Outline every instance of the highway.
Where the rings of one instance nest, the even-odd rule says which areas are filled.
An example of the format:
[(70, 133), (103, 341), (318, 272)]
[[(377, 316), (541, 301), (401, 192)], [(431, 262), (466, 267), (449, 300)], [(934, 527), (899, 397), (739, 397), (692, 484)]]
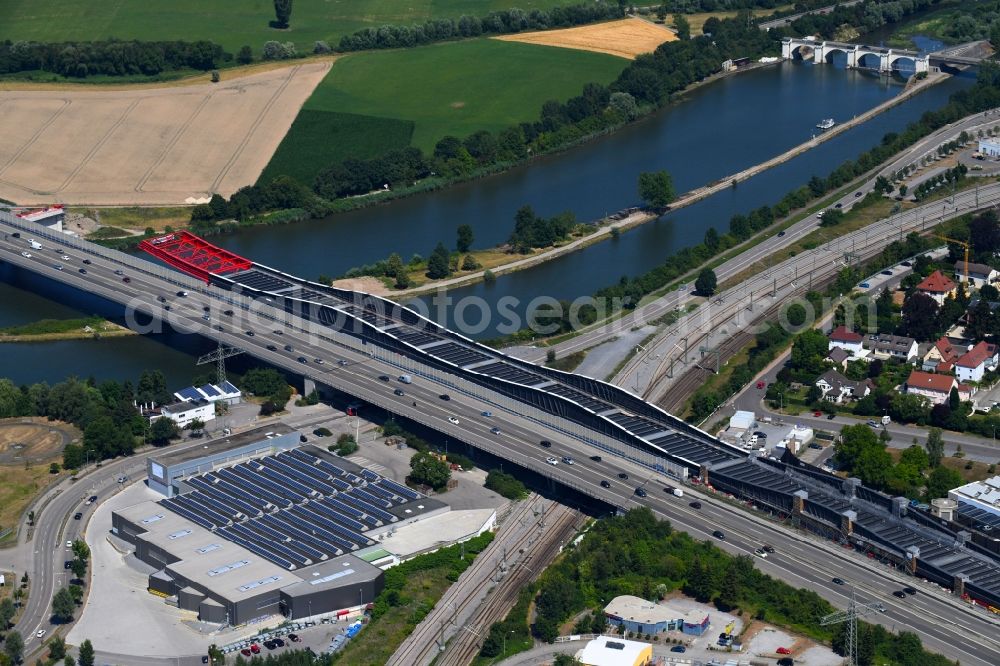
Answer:
[(834, 10), (837, 6), (848, 7), (857, 4), (863, 0), (848, 0), (841, 3), (822, 7), (807, 11), (794, 14), (777, 19), (758, 23), (758, 27), (762, 30), (767, 30), (780, 27), (787, 25), (804, 16), (815, 14), (828, 14)]
[[(412, 384), (379, 381), (380, 375), (397, 375), (394, 366), (339, 346), (321, 336), (292, 330), (269, 317), (296, 320), (264, 305), (258, 313), (234, 312), (232, 318), (221, 313), (226, 293), (176, 274), (175, 282), (93, 255), (85, 271), (80, 250), (69, 250), (64, 261), (54, 248), (30, 249), (26, 238), (13, 238), (11, 228), (0, 223), (0, 259), (55, 278), (112, 301), (147, 308), (167, 318), (175, 328), (196, 331), (234, 345), (267, 362), (311, 378), (434, 429), (453, 440), (464, 441), (617, 507), (631, 507), (638, 498), (633, 494), (638, 485), (649, 487), (649, 495), (641, 501), (698, 538), (708, 538), (715, 528), (728, 534), (723, 546), (735, 552), (750, 553), (765, 540), (779, 550), (776, 557), (757, 563), (766, 571), (798, 585), (812, 588), (843, 606), (846, 591), (829, 580), (833, 576), (856, 581), (861, 592), (885, 604), (889, 612), (880, 619), (888, 626), (904, 625), (919, 633), (929, 647), (968, 664), (1000, 664), (999, 623), (983, 611), (969, 608), (944, 592), (923, 592), (916, 598), (900, 602), (888, 594), (911, 580), (823, 541), (802, 535), (706, 497), (700, 511), (675, 498), (663, 495), (661, 481), (651, 479), (648, 470), (608, 455), (511, 410), (484, 417), (482, 411), (498, 408), (415, 375)], [(40, 512), (34, 555), (35, 586), (25, 614), (17, 628), (27, 636), (44, 623), (54, 581), (62, 566), (62, 523), (77, 508), (83, 493), (61, 493)], [(106, 492), (120, 471), (113, 466), (81, 482)], [(133, 477), (142, 470), (142, 455), (128, 460), (126, 472)], [(576, 464), (547, 464), (546, 458), (575, 457)], [(161, 311), (156, 296), (163, 296), (172, 309)], [(539, 445), (540, 439), (552, 440), (551, 449)], [(113, 646), (96, 646), (102, 652), (114, 653)], [(282, 348), (288, 342), (295, 343), (292, 352)], [(604, 455), (603, 461), (590, 460), (590, 455)], [(498, 436), (490, 432), (492, 426), (503, 430)], [(52, 266), (58, 262), (64, 265), (61, 273)], [(393, 394), (397, 387), (405, 392), (404, 397)], [(956, 642), (956, 631), (968, 639)], [(188, 296), (175, 295), (183, 287)], [(38, 644), (29, 638), (29, 650)]]

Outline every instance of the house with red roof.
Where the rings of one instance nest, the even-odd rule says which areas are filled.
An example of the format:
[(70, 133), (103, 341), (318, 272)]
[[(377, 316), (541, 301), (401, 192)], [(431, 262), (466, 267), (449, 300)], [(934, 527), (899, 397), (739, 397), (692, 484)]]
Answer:
[(956, 283), (938, 270), (935, 271), (918, 284), (916, 288), (917, 293), (921, 293), (934, 299), (939, 305), (943, 304), (945, 299), (949, 296), (954, 296), (956, 292)]
[(828, 351), (838, 347), (850, 353), (853, 358), (864, 358), (869, 353), (863, 346), (863, 336), (853, 331), (842, 325), (833, 329), (828, 337)]
[(969, 400), (975, 391), (973, 387), (958, 383), (954, 376), (943, 374), (936, 374), (913, 370), (904, 385), (905, 393), (925, 397), (934, 405), (944, 404), (948, 402), (952, 388), (957, 388), (960, 400)]
[(998, 362), (998, 349), (996, 345), (981, 341), (958, 359), (955, 363), (955, 373), (958, 379), (963, 382), (974, 381), (981, 381), (986, 371), (996, 369)]
[(950, 373), (954, 370), (954, 365), (962, 355), (966, 354), (967, 348), (960, 340), (941, 336), (928, 351), (923, 358), (922, 370), (929, 372)]

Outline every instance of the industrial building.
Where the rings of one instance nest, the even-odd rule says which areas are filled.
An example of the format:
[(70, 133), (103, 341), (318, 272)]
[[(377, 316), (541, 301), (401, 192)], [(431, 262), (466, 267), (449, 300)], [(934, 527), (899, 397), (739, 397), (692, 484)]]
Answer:
[(213, 403), (201, 399), (196, 401), (181, 401), (167, 405), (164, 405), (149, 413), (149, 419), (151, 423), (162, 418), (167, 418), (175, 422), (177, 426), (182, 428), (195, 421), (207, 422), (215, 418), (215, 407)]
[(605, 607), (604, 612), (609, 622), (616, 626), (624, 626), (627, 631), (639, 634), (655, 634), (669, 630), (680, 629), (682, 622), (677, 616), (676, 612), (665, 606), (637, 597), (629, 595), (621, 595), (616, 597)]
[(652, 646), (648, 644), (609, 636), (600, 636), (588, 642), (586, 646), (576, 654), (576, 659), (586, 666), (644, 666), (652, 661)]
[(206, 384), (200, 387), (190, 386), (174, 393), (174, 397), (180, 402), (191, 402), (204, 401), (229, 405), (237, 404), (241, 401), (242, 391), (228, 381), (224, 381), (219, 384)]
[(982, 481), (972, 482), (949, 491), (949, 498), (957, 502), (960, 511), (966, 507), (980, 510), (978, 511), (1000, 517), (1000, 474)]
[(448, 506), (318, 448), (301, 444), (299, 433), (283, 425), (248, 432), (194, 450), (152, 458), (148, 465), (150, 487), (167, 496), (159, 501), (145, 501), (112, 513), (112, 534), (133, 547), (135, 557), (150, 567), (148, 589), (183, 609), (196, 611), (202, 621), (241, 624), (277, 614), (293, 619), (336, 613), (371, 602), (383, 587), (383, 571), (375, 563), (389, 566), (400, 559), (381, 557), (383, 541), (402, 528), (449, 512)]
[(984, 156), (990, 158), (995, 158), (1000, 157), (1000, 142), (993, 139), (980, 139), (978, 143), (978, 152)]

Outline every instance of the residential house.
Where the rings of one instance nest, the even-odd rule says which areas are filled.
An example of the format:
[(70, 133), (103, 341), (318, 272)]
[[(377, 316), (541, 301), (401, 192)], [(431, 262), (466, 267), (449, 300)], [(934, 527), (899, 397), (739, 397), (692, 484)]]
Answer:
[(975, 391), (974, 387), (958, 383), (954, 376), (943, 374), (933, 374), (915, 370), (910, 375), (905, 384), (905, 393), (917, 395), (925, 397), (934, 405), (944, 404), (948, 402), (952, 388), (957, 388), (960, 400), (970, 400)]
[(872, 386), (870, 380), (852, 381), (837, 371), (831, 369), (821, 375), (816, 381), (816, 386), (821, 390), (823, 399), (838, 404), (852, 400), (856, 400), (865, 397), (871, 392)]
[(935, 372), (943, 374), (952, 372), (957, 361), (966, 351), (966, 346), (962, 340), (955, 338), (950, 338), (942, 336), (923, 357), (922, 370), (928, 372)]
[(852, 355), (847, 351), (840, 347), (833, 347), (829, 352), (825, 359), (840, 367), (840, 369), (846, 371), (847, 363), (852, 359)]
[(958, 379), (963, 382), (974, 381), (981, 381), (986, 371), (996, 370), (998, 362), (998, 349), (996, 345), (981, 341), (957, 360), (955, 364), (955, 373)]
[(968, 276), (966, 273), (965, 261), (959, 261), (955, 263), (955, 277), (957, 281), (971, 283), (972, 287), (980, 288), (986, 284), (991, 284), (997, 280), (998, 273), (995, 269), (985, 264), (973, 263), (968, 263)]
[(863, 336), (850, 330), (842, 325), (833, 329), (828, 337), (828, 349), (832, 350), (836, 347), (839, 347), (850, 353), (855, 358), (863, 358), (867, 353), (863, 346)]
[(913, 338), (888, 334), (871, 334), (866, 337), (863, 343), (864, 347), (872, 351), (875, 358), (886, 359), (893, 358), (912, 363), (917, 357), (918, 344)]
[(954, 296), (956, 292), (956, 283), (946, 276), (942, 274), (939, 270), (936, 270), (916, 286), (916, 292), (932, 297), (940, 306), (948, 296)]

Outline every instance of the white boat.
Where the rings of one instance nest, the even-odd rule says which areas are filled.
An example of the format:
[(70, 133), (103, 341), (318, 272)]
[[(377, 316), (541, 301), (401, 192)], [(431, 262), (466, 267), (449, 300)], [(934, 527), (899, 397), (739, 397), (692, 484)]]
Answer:
[(816, 125), (817, 128), (823, 130), (827, 130), (831, 128), (835, 125), (835, 121), (831, 118), (826, 118), (828, 119), (824, 119)]

